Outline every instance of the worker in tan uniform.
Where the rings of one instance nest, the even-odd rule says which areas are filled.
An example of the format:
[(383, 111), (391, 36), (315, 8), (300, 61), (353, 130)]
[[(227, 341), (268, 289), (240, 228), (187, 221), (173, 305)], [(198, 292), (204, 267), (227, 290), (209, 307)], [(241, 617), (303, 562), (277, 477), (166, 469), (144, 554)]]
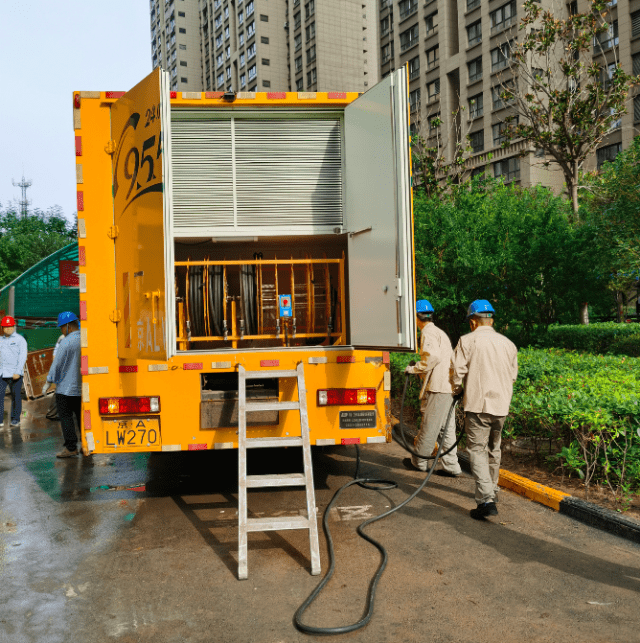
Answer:
[(423, 419), (421, 428), (415, 440), (414, 450), (425, 457), (413, 456), (402, 461), (405, 467), (426, 472), (429, 462), (427, 457), (432, 455), (439, 433), (449, 416), (449, 421), (443, 432), (442, 451), (444, 453), (453, 447), (452, 451), (441, 457), (442, 468), (436, 474), (454, 478), (462, 475), (455, 446), (455, 413), (449, 414), (453, 401), (452, 386), (450, 378), (450, 364), (453, 351), (449, 337), (431, 321), (435, 309), (428, 300), (419, 300), (416, 304), (417, 325), (421, 332), (420, 361), (413, 365), (407, 366), (405, 373), (419, 375), (422, 379), (420, 396)]
[(501, 454), (500, 448), (502, 428), (508, 413), (513, 391), (513, 385), (518, 375), (517, 348), (509, 339), (495, 331), (493, 327), (495, 310), (487, 300), (476, 300), (469, 306), (467, 318), (472, 332), (461, 337), (455, 350), (452, 362), (452, 381), (455, 393), (459, 392), (464, 382), (464, 396), (465, 426), (471, 471), (476, 483), (475, 498), (478, 507), (470, 511), (471, 517), (478, 520), (498, 514), (496, 504)]

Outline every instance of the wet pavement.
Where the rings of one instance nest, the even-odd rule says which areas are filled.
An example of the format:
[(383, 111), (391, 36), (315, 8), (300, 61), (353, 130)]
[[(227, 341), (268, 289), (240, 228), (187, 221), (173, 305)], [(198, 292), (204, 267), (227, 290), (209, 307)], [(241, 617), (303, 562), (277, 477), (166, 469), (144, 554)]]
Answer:
[[(236, 581), (237, 518), (236, 513), (236, 451), (103, 455), (55, 460), (62, 443), (59, 424), (45, 420), (47, 400), (26, 403), (21, 428), (0, 427), (0, 643), (188, 642), (195, 641), (277, 643), (310, 640), (292, 626), (293, 613), (319, 580), (310, 575), (306, 531), (249, 535), (249, 580)], [(501, 495), (498, 517), (486, 522), (471, 521), (467, 512), (473, 505), (473, 481), (465, 478), (434, 480), (412, 504), (368, 530), (389, 550), (390, 563), (379, 587), (374, 618), (364, 630), (336, 638), (351, 641), (429, 641), (478, 643), (486, 641), (640, 641), (640, 546), (590, 528), (505, 491)], [(360, 521), (398, 503), (420, 483), (421, 475), (402, 468), (403, 452), (394, 444), (362, 448), (363, 468), (370, 476), (395, 478), (400, 488), (386, 492), (371, 492), (352, 486), (340, 501), (330, 520), (338, 559), (337, 575), (304, 618), (313, 625), (343, 625), (361, 617), (367, 582), (378, 563), (378, 553), (354, 533)], [(352, 477), (355, 468), (353, 447), (326, 447), (313, 450), (318, 506), (322, 512), (336, 489)], [(249, 491), (249, 506), (255, 515), (295, 515), (305, 504), (302, 490)], [(300, 470), (298, 451), (252, 451), (251, 473)], [(323, 539), (321, 545), (324, 572), (327, 565)]]

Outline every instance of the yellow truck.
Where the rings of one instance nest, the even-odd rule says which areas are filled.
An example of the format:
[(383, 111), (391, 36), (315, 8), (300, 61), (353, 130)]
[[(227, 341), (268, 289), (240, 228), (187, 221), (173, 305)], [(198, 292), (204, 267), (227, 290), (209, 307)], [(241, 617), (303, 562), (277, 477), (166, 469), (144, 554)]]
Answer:
[[(73, 92), (73, 112), (75, 132), (82, 347), (82, 446), (84, 454), (237, 448), (239, 366), (265, 375), (247, 384), (246, 399), (284, 401), (297, 399), (295, 380), (279, 378), (277, 373), (303, 365), (311, 445), (389, 442), (391, 438), (389, 351), (415, 350), (413, 242), (407, 72), (403, 67), (365, 93), (315, 93), (170, 92), (167, 73), (158, 69), (128, 92)], [(252, 437), (278, 437), (301, 433), (298, 413), (283, 409), (251, 414), (248, 424)]]

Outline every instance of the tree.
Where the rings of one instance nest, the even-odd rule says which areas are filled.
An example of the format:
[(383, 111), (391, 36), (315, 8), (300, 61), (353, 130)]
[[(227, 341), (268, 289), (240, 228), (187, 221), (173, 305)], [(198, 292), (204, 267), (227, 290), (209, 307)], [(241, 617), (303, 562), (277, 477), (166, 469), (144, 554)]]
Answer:
[(627, 111), (626, 104), (630, 88), (640, 80), (626, 73), (617, 61), (615, 49), (617, 35), (608, 19), (608, 4), (602, 0), (591, 0), (590, 10), (583, 14), (577, 13), (564, 19), (558, 17), (532, 0), (525, 0), (525, 15), (518, 29), (526, 32), (521, 41), (509, 45), (508, 76), (501, 81), (502, 99), (512, 104), (512, 114), (506, 118), (505, 147), (515, 138), (521, 138), (545, 152), (562, 170), (575, 217), (578, 212), (578, 192), (580, 171), (585, 161), (613, 128), (619, 125), (620, 116)]
[(12, 206), (5, 209), (0, 209), (0, 289), (28, 269), (52, 253), (73, 241), (76, 237), (76, 232), (64, 217), (61, 210), (56, 206), (45, 211), (36, 210), (23, 218)]

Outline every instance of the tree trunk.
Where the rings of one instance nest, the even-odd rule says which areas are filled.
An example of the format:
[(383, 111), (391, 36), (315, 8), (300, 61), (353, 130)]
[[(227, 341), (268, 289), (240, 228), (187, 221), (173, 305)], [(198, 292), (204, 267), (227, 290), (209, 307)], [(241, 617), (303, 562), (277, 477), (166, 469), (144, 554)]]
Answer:
[(589, 323), (589, 315), (588, 302), (585, 302), (581, 304), (580, 309), (580, 323), (583, 324), (588, 325)]
[(578, 163), (575, 160), (572, 164), (572, 175), (566, 177), (567, 183), (567, 190), (571, 200), (574, 219), (575, 223), (578, 219), (579, 204), (578, 199), (579, 171)]
[(616, 293), (616, 319), (617, 323), (622, 323), (624, 320), (624, 315), (623, 296), (622, 292), (618, 291)]

